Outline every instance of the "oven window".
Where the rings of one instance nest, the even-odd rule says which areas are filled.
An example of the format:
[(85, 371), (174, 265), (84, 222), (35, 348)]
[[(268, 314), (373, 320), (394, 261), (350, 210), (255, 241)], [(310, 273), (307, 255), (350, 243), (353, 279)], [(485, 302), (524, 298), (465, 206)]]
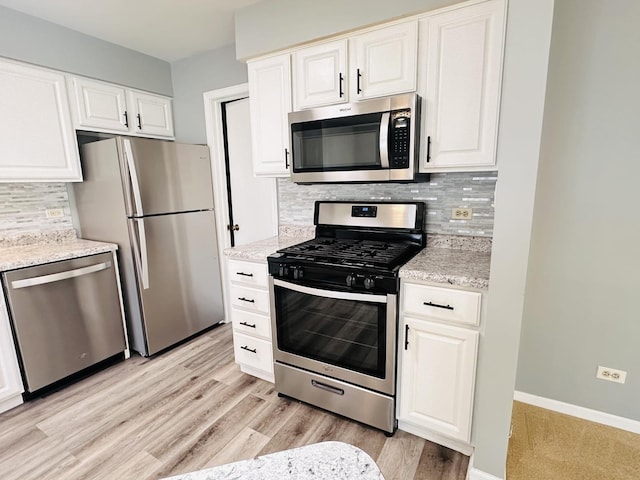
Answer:
[(312, 121), (291, 125), (293, 164), (294, 172), (332, 171), (366, 169), (381, 169), (379, 139), (379, 133), (382, 114), (376, 113), (335, 119)]
[(278, 346), (280, 350), (370, 375), (384, 379), (385, 370), (386, 304), (350, 300), (326, 298), (297, 292), (277, 286), (275, 292), (277, 318), (276, 322)]

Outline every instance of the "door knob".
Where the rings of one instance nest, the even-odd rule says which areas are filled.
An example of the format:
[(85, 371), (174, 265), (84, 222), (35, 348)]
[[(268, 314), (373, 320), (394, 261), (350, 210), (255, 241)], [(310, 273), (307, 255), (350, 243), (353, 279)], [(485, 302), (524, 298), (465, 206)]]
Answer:
[(239, 225), (235, 224), (233, 226), (229, 225), (227, 225), (227, 229), (231, 231), (238, 231), (240, 229)]

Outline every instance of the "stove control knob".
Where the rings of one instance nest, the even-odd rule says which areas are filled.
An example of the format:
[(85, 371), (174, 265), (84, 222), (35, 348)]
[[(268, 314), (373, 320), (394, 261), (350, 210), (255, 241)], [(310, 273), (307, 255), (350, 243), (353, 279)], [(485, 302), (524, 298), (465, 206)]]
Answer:
[(356, 282), (356, 276), (355, 274), (351, 274), (346, 277), (346, 285), (349, 287), (354, 287)]
[(296, 280), (301, 280), (303, 277), (303, 267), (293, 267), (293, 278)]
[(284, 277), (288, 275), (288, 267), (284, 264), (280, 264), (279, 267), (278, 274), (280, 277)]
[(370, 277), (366, 277), (364, 280), (364, 285), (365, 289), (369, 290), (375, 287), (375, 277), (371, 276)]

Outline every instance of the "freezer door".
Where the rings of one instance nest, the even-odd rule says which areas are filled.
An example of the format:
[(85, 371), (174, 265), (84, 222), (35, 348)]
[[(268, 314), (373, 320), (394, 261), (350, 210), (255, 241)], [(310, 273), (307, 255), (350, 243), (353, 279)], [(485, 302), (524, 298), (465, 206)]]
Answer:
[(130, 189), (129, 195), (124, 195), (127, 199), (127, 214), (131, 217), (209, 209), (213, 209), (213, 195), (211, 169), (208, 146), (192, 145), (159, 140), (130, 138), (121, 137), (119, 148), (121, 155), (122, 169), (125, 173), (124, 186)]
[(147, 347), (147, 355), (153, 354), (185, 338), (219, 322), (223, 319), (222, 297), (216, 239), (214, 211), (205, 211), (148, 217), (129, 220), (133, 246), (137, 280)]

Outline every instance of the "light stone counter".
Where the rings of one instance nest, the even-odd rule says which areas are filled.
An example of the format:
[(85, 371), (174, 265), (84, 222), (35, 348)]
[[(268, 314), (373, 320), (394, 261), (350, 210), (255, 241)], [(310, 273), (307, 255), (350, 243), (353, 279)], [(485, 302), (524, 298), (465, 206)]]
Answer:
[(428, 246), (401, 268), (399, 274), (400, 278), (407, 280), (416, 280), (439, 283), (464, 287), (470, 287), (480, 289), (488, 289), (490, 268), (490, 253), (458, 249), (432, 247)]
[(301, 447), (246, 460), (185, 474), (174, 476), (167, 480), (284, 480), (289, 479), (308, 480), (385, 480), (374, 461), (365, 452), (354, 446), (341, 442), (330, 441)]
[(75, 230), (52, 231), (44, 234), (31, 234), (18, 237), (0, 238), (0, 271), (4, 271), (33, 266), (63, 260), (117, 250), (116, 244), (79, 239), (75, 237)]
[(297, 236), (281, 235), (272, 237), (262, 240), (243, 245), (225, 249), (224, 253), (226, 257), (241, 260), (247, 260), (257, 262), (266, 263), (268, 256), (283, 248), (300, 243), (313, 238), (313, 233), (309, 236)]
[[(482, 289), (488, 289), (489, 279), (490, 255), (492, 243), (490, 238), (482, 237), (443, 235), (434, 235), (427, 237), (427, 247), (400, 269), (400, 278)], [(314, 227), (280, 226), (280, 235), (272, 237), (245, 245), (225, 249), (224, 253), (228, 258), (266, 263), (267, 256), (274, 253), (278, 250), (314, 238)]]

